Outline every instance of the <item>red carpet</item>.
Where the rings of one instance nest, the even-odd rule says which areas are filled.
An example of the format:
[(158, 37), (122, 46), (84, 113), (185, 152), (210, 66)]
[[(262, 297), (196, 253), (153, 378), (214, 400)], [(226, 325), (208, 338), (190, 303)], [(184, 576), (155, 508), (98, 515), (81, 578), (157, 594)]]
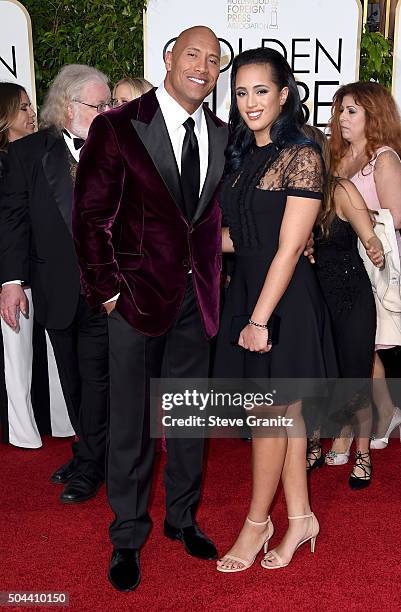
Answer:
[[(293, 610), (334, 612), (347, 611), (399, 611), (401, 607), (401, 448), (398, 440), (393, 440), (387, 450), (373, 451), (374, 481), (366, 491), (352, 492), (347, 483), (350, 466), (326, 467), (311, 474), (312, 506), (322, 525), (314, 556), (305, 545), (296, 554), (289, 567), (271, 572), (262, 569), (257, 562), (250, 570), (239, 574), (225, 575), (215, 571), (213, 562), (198, 561), (185, 554), (181, 544), (168, 541), (162, 534), (163, 506), (162, 472), (159, 460), (151, 512), (154, 522), (152, 533), (142, 553), (142, 583), (136, 593), (120, 594), (109, 585), (106, 576), (110, 552), (107, 529), (112, 516), (106, 504), (104, 487), (96, 499), (81, 505), (63, 507), (58, 501), (59, 487), (48, 482), (51, 472), (69, 457), (69, 441), (46, 439), (44, 447), (37, 451), (22, 450), (11, 447), (0, 446), (1, 484), (0, 570), (0, 591), (16, 590), (35, 591), (68, 591), (70, 598), (69, 611), (180, 610), (247, 611), (268, 610), (280, 612)], [(244, 520), (249, 492), (249, 463), (250, 445), (239, 440), (213, 440), (210, 446), (203, 500), (198, 516), (200, 525), (216, 542), (221, 553), (228, 549)], [(286, 522), (282, 496), (278, 496), (272, 515), (276, 529), (273, 546), (285, 529)]]

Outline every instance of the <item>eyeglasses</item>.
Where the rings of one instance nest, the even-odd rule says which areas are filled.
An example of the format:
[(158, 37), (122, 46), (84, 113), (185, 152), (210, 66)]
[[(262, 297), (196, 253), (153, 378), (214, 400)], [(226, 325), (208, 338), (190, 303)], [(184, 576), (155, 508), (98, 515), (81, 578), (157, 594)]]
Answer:
[(76, 99), (74, 99), (71, 101), (82, 104), (89, 107), (94, 108), (96, 109), (98, 113), (104, 112), (105, 111), (112, 106), (112, 101), (111, 101), (104, 103), (100, 103), (97, 105), (90, 104)]

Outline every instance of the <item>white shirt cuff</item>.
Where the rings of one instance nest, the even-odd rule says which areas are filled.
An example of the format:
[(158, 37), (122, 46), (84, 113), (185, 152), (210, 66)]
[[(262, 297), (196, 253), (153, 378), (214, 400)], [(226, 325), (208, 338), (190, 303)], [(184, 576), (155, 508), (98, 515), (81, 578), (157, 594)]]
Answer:
[(111, 298), (104, 302), (102, 303), (104, 304), (111, 303), (109, 302), (116, 301), (119, 297), (120, 293), (117, 294)]
[(9, 285), (9, 284), (13, 284), (22, 285), (22, 281), (20, 280), (12, 280), (14, 281), (9, 281), (2, 283), (2, 286)]

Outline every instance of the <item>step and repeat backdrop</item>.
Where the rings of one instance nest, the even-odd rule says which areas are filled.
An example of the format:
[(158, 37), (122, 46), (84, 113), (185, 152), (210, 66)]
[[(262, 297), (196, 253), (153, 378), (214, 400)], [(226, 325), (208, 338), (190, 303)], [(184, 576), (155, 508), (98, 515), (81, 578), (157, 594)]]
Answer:
[(32, 38), (31, 21), (29, 15), (23, 5), (16, 0), (0, 0), (0, 81), (7, 81), (16, 82), (25, 87), (34, 106), (36, 107), (36, 98)]
[(156, 85), (163, 79), (164, 71), (163, 55), (166, 49), (170, 49), (180, 31), (194, 25), (207, 25), (214, 31), (220, 40), (223, 57), (220, 77), (216, 89), (207, 101), (220, 118), (227, 119), (229, 104), (229, 73), (234, 56), (243, 50), (263, 46), (272, 47), (284, 54), (293, 70), (297, 79), (301, 97), (310, 122), (318, 126), (325, 126), (329, 117), (332, 96), (340, 84), (356, 81), (359, 71), (359, 46), (362, 24), (362, 8), (359, 0), (338, 0), (331, 2), (320, 0), (213, 0), (190, 1), (173, 0), (149, 0), (144, 23), (145, 77)]
[[(194, 25), (206, 25), (213, 29), (220, 40), (222, 51), (221, 74), (216, 88), (207, 101), (215, 112), (223, 119), (227, 120), (229, 104), (229, 76), (233, 58), (243, 50), (260, 46), (270, 46), (284, 54), (294, 71), (309, 122), (320, 127), (325, 126), (329, 117), (332, 97), (339, 85), (356, 80), (359, 72), (360, 39), (362, 28), (362, 8), (360, 0), (338, 0), (332, 2), (318, 0), (202, 0), (149, 0), (147, 10), (144, 15), (144, 47), (145, 77), (156, 85), (162, 81), (165, 73), (163, 58), (165, 51), (171, 48), (180, 31)], [(0, 81), (14, 81), (23, 84), (35, 105), (35, 84), (31, 22), (28, 12), (18, 0), (0, 0)], [(394, 40), (393, 93), (401, 109), (401, 0), (399, 0), (396, 10)]]

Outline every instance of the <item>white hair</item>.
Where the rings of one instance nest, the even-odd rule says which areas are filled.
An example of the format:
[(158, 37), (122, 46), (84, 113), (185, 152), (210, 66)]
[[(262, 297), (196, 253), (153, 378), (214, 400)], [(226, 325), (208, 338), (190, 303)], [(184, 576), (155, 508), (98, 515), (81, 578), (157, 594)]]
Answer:
[(81, 64), (71, 64), (63, 67), (54, 80), (46, 96), (40, 115), (40, 128), (54, 128), (58, 131), (62, 130), (65, 124), (67, 116), (67, 107), (72, 100), (79, 97), (82, 90), (88, 83), (99, 82), (108, 85), (108, 79), (105, 74), (93, 67)]

